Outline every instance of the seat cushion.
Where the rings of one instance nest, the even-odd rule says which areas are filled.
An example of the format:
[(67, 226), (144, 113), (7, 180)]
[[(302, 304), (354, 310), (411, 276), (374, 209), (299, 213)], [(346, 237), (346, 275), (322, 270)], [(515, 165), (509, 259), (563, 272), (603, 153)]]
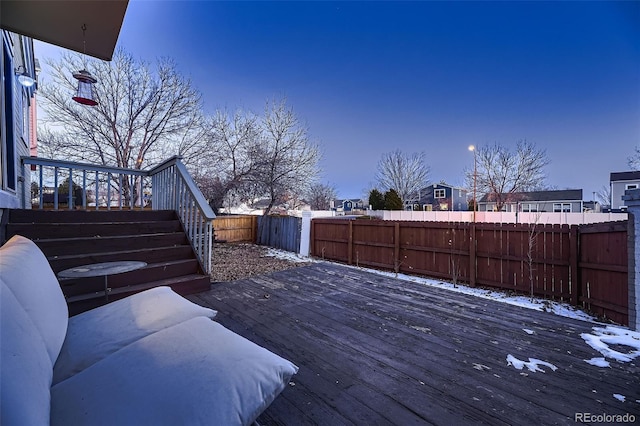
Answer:
[(6, 284), (0, 278), (0, 424), (5, 426), (18, 425), (45, 425), (49, 423), (50, 413), (50, 389), (52, 378), (52, 364), (44, 340), (35, 325)]
[(54, 368), (53, 384), (58, 383), (81, 371), (123, 347), (150, 334), (198, 316), (214, 318), (217, 311), (202, 307), (180, 296), (168, 287), (156, 287), (80, 314), (69, 319), (67, 335)]
[(51, 425), (140, 425), (144, 424), (163, 425), (239, 425), (252, 423), (283, 389), (297, 369), (294, 364), (232, 332), (215, 322), (203, 317), (198, 317), (154, 333), (127, 346), (52, 388)]
[(68, 318), (68, 311), (67, 304), (56, 277), (42, 251), (30, 240), (21, 236), (13, 236), (4, 246), (0, 247), (0, 277), (10, 289), (33, 322), (40, 333), (45, 344), (53, 365), (57, 358), (66, 334)]

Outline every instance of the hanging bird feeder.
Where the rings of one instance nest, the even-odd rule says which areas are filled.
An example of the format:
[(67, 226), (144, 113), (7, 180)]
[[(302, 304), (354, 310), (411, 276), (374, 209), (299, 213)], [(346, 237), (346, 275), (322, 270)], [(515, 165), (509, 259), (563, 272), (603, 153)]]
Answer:
[[(93, 86), (98, 80), (89, 73), (86, 69), (86, 63), (85, 64), (85, 69), (79, 71), (73, 74), (73, 77), (78, 80), (78, 84), (76, 94), (72, 99), (77, 102), (84, 105), (93, 106), (97, 105), (98, 103), (93, 96)], [(83, 62), (86, 62), (86, 37), (85, 38), (86, 28), (86, 24), (83, 24), (82, 28), (83, 34)]]
[(78, 80), (78, 85), (77, 89), (76, 94), (72, 99), (77, 102), (83, 104), (83, 105), (94, 106), (99, 103), (93, 99), (93, 85), (98, 81), (86, 70), (82, 70), (73, 74), (73, 77)]

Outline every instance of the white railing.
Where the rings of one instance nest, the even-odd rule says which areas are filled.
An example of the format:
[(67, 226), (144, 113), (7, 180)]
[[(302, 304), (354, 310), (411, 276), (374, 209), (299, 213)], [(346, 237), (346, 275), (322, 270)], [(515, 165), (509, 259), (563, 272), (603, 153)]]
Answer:
[[(30, 167), (32, 171), (30, 198), (23, 192), (23, 208), (52, 208), (56, 210), (91, 209), (121, 210), (148, 209), (159, 210), (164, 209), (175, 210), (196, 253), (203, 269), (207, 274), (211, 273), (212, 238), (214, 213), (178, 156), (171, 158), (150, 170), (142, 170), (104, 166), (32, 157), (21, 157), (23, 164)], [(31, 205), (27, 207), (24, 202), (31, 198)], [(27, 191), (25, 184), (22, 191)]]
[(216, 216), (190, 175), (179, 157), (173, 157), (148, 172), (152, 179), (152, 187), (156, 189), (154, 193), (153, 204), (153, 209), (168, 209), (176, 211), (205, 271), (210, 274), (211, 268), (213, 225), (213, 220)]

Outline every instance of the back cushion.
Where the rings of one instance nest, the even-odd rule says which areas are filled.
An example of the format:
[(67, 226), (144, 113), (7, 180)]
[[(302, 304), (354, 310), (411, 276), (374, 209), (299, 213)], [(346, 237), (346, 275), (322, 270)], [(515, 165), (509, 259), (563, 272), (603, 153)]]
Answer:
[(68, 310), (66, 302), (56, 277), (44, 255), (34, 243), (28, 239), (20, 236), (14, 236), (5, 245), (0, 248), (0, 279), (2, 279), (31, 319), (41, 335), (53, 366), (58, 356), (66, 334), (68, 319)]
[(50, 423), (50, 389), (52, 378), (52, 365), (44, 342), (38, 330), (6, 284), (0, 279), (0, 421), (3, 426), (20, 425), (45, 425)]

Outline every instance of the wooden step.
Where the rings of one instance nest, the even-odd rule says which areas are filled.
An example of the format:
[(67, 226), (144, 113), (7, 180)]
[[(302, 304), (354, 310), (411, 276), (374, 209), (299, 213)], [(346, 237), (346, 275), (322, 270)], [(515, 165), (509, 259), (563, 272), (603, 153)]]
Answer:
[[(160, 286), (169, 286), (176, 292), (182, 295), (186, 295), (209, 290), (211, 285), (209, 277), (197, 274), (194, 274), (171, 279), (166, 279), (129, 286), (109, 291), (109, 302), (117, 300), (148, 289)], [(104, 289), (93, 293), (75, 296), (67, 298), (67, 302), (70, 316), (72, 316), (94, 308), (106, 304)]]
[(165, 233), (178, 232), (183, 230), (180, 222), (178, 219), (169, 221), (116, 222), (103, 222), (69, 223), (62, 222), (50, 223), (11, 223), (7, 224), (7, 239), (14, 235), (21, 235), (32, 240), (64, 238), (91, 237), (101, 238), (107, 236), (113, 236), (137, 234)]
[(188, 245), (189, 241), (183, 232), (173, 232), (171, 233), (139, 234), (135, 235), (111, 236), (107, 236), (99, 238), (91, 237), (57, 238), (35, 240), (36, 243), (46, 256), (56, 256), (80, 254), (94, 253), (100, 253), (129, 250), (146, 249), (157, 247), (167, 247), (183, 245)]
[(64, 210), (44, 210), (22, 209), (9, 210), (9, 223), (87, 223), (110, 222), (128, 222), (155, 221), (176, 220), (177, 216), (174, 210), (136, 210), (132, 211), (122, 210), (101, 211), (81, 210), (74, 210), (70, 211)]
[[(125, 273), (108, 276), (108, 286), (113, 289), (150, 282), (176, 278), (183, 276), (197, 274), (201, 271), (197, 259), (184, 259), (150, 264), (141, 269)], [(85, 293), (104, 292), (104, 276), (67, 279), (59, 279), (60, 284), (64, 294), (69, 297), (79, 295)]]
[(181, 259), (196, 259), (193, 249), (190, 245), (181, 245), (183, 246), (164, 247), (149, 249), (143, 249), (127, 251), (121, 251), (72, 255), (55, 256), (47, 258), (55, 274), (65, 269), (88, 264), (116, 261), (141, 261), (149, 263), (155, 263), (164, 262)]

